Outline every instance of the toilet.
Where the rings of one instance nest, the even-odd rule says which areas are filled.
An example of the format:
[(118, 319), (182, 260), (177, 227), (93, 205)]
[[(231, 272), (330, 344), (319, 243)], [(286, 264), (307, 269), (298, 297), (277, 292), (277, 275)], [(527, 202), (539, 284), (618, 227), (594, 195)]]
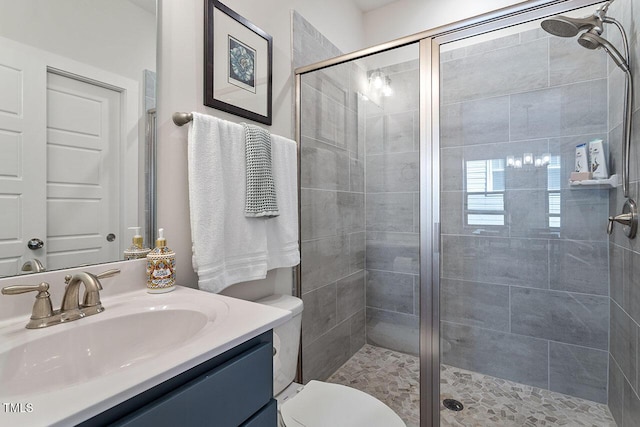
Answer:
[(292, 311), (292, 318), (284, 324), (274, 329), (273, 387), (275, 396), (278, 401), (279, 421), (280, 427), (407, 427), (401, 418), (389, 407), (377, 399), (361, 391), (346, 386), (318, 381), (311, 381), (305, 386), (293, 382), (296, 372), (303, 305), (301, 299), (287, 295), (272, 295), (255, 302)]

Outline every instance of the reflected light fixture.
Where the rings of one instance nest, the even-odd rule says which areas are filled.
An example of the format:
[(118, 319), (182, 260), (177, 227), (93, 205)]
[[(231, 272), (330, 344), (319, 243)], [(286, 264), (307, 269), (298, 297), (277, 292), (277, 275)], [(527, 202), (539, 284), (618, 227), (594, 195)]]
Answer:
[(392, 95), (393, 95), (393, 90), (391, 87), (391, 80), (388, 76), (387, 78), (386, 76), (384, 84), (382, 88), (382, 92), (383, 96), (388, 97)]
[(524, 153), (523, 158), (523, 164), (525, 165), (529, 165), (534, 164), (534, 158), (532, 153)]
[(529, 166), (542, 167), (546, 166), (550, 163), (551, 157), (550, 153), (545, 153), (539, 156), (534, 156), (533, 153), (525, 153), (520, 157), (513, 156), (511, 155), (506, 157), (506, 165), (511, 168), (519, 169), (525, 166)]
[(378, 69), (377, 69), (370, 74), (369, 79), (369, 85), (376, 89), (380, 89), (384, 86), (386, 76)]
[(369, 90), (369, 94), (375, 98), (381, 96), (387, 97), (392, 96), (394, 92), (391, 86), (391, 79), (383, 72), (379, 68), (369, 73), (368, 78)]

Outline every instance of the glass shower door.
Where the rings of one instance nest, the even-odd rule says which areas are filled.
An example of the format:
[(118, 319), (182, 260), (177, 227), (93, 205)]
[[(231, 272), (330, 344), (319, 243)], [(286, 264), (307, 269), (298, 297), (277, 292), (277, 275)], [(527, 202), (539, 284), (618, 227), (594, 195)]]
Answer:
[[(557, 38), (544, 32), (536, 21), (440, 45), (440, 179), (441, 255), (440, 277), (441, 425), (538, 425), (542, 422), (572, 425), (615, 425), (606, 405), (609, 352), (609, 244), (606, 232), (610, 189), (597, 188), (575, 189), (569, 183), (577, 145), (600, 139), (617, 157), (615, 144), (609, 145), (608, 90), (611, 81), (604, 52), (586, 50), (572, 39)], [(578, 16), (593, 13), (593, 9), (573, 12)]]
[(306, 73), (300, 77), (301, 264), (300, 296), (305, 304), (302, 319), (302, 381), (318, 380), (345, 385), (368, 393), (394, 410), (408, 426), (418, 427), (420, 423), (419, 334), (419, 83), (418, 43)]

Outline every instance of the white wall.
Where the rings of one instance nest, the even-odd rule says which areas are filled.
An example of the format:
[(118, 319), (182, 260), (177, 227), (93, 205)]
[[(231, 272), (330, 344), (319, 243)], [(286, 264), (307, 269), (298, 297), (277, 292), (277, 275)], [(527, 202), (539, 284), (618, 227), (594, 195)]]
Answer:
[(126, 0), (30, 0), (26, 1), (0, 0), (0, 35), (68, 58), (142, 82), (142, 69), (155, 70), (156, 62), (155, 41), (156, 25), (155, 16)]
[(527, 3), (522, 0), (426, 0), (399, 0), (386, 6), (364, 14), (364, 26), (365, 30), (364, 41), (367, 46), (371, 46), (465, 19), (519, 3)]
[[(203, 106), (203, 64), (204, 0), (160, 0), (159, 8), (160, 14), (158, 76), (158, 157), (159, 171), (158, 182), (158, 225), (165, 228), (169, 246), (177, 252), (177, 279), (180, 284), (197, 287), (197, 277), (191, 266), (191, 245), (188, 202), (186, 126), (181, 128), (174, 125), (171, 119), (172, 113), (178, 111), (198, 111), (232, 121), (239, 122), (245, 119)], [(241, 0), (225, 0), (224, 4), (265, 31), (273, 37), (273, 124), (270, 131), (293, 139), (293, 107), (294, 85), (291, 54), (291, 9), (297, 10), (342, 50), (349, 51), (363, 47), (362, 13), (349, 2), (341, 0), (320, 1), (312, 0), (275, 0), (263, 1)], [(291, 292), (291, 271), (279, 273), (279, 282), (284, 282), (282, 291)], [(266, 289), (273, 285), (273, 279), (268, 285), (260, 284)]]
[[(171, 120), (171, 113), (178, 111), (197, 111), (240, 123), (242, 118), (203, 106), (203, 0), (159, 0), (160, 23), (159, 34), (158, 81), (158, 162), (159, 166), (158, 189), (158, 225), (165, 228), (168, 244), (177, 252), (177, 279), (180, 284), (197, 287), (197, 277), (191, 266), (191, 245), (188, 201), (186, 127), (176, 127)], [(385, 41), (464, 18), (516, 2), (512, 0), (488, 0), (481, 2), (470, 0), (457, 0), (457, 7), (451, 7), (452, 2), (429, 0), (432, 11), (421, 7), (419, 14), (414, 8), (426, 0), (402, 0), (387, 12), (383, 9), (371, 12), (365, 17), (349, 2), (342, 0), (319, 1), (315, 0), (227, 0), (222, 2), (270, 34), (274, 39), (273, 64), (273, 123), (270, 132), (293, 138), (293, 100), (294, 80), (291, 63), (291, 37), (290, 10), (295, 9), (339, 48), (345, 52), (361, 49), (379, 41)], [(275, 285), (272, 281), (258, 285), (270, 290)], [(282, 292), (290, 290), (291, 283), (289, 279), (283, 286)], [(280, 281), (289, 278), (291, 274), (279, 272)], [(423, 16), (427, 15), (428, 19), (418, 18), (406, 21), (414, 15)]]

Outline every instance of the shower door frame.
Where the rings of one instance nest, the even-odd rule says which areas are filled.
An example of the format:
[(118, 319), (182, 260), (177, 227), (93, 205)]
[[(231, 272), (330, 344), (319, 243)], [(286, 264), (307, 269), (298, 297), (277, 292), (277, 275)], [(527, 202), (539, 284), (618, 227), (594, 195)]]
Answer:
[[(440, 247), (440, 128), (439, 124), (440, 106), (440, 46), (448, 43), (573, 10), (598, 4), (605, 0), (531, 0), (461, 21), (429, 30), (323, 61), (295, 69), (295, 134), (298, 150), (298, 220), (300, 237), (301, 219), (301, 78), (304, 74), (418, 43), (419, 50), (420, 96), (419, 100), (420, 186), (420, 239), (419, 255), (420, 267), (420, 324), (419, 328), (420, 370), (420, 427), (440, 427)], [(294, 270), (294, 290), (296, 296), (301, 297), (301, 263)], [(302, 348), (299, 352), (297, 381), (302, 383)]]

